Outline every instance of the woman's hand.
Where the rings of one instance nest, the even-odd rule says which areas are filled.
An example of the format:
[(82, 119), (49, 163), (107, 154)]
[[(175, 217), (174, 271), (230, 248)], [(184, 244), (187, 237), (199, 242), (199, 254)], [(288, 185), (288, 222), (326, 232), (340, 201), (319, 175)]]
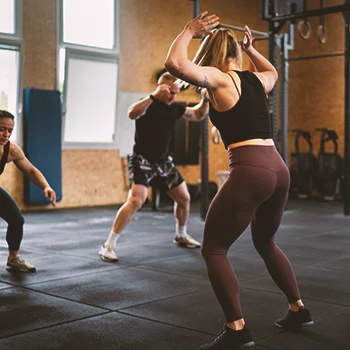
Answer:
[(50, 187), (45, 187), (43, 191), (46, 198), (49, 198), (50, 201), (53, 206), (57, 205), (56, 204), (56, 194), (54, 190)]
[(209, 102), (210, 100), (208, 92), (206, 88), (201, 88), (200, 91), (201, 100), (203, 100), (205, 102)]
[(206, 35), (211, 34), (211, 29), (215, 28), (219, 23), (219, 17), (214, 14), (210, 15), (207, 15), (209, 11), (205, 11), (202, 13), (197, 17), (188, 22), (185, 27), (185, 31), (187, 29), (191, 31), (193, 36), (193, 38), (201, 38)]
[(245, 34), (244, 38), (240, 43), (242, 50), (242, 51), (247, 52), (253, 47), (253, 40), (254, 40), (252, 36), (251, 32), (248, 26), (246, 24), (244, 28), (245, 30)]

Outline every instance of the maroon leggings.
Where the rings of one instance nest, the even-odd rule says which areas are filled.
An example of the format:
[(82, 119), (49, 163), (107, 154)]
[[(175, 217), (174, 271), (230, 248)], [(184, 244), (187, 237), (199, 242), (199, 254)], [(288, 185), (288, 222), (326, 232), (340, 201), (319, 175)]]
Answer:
[(274, 238), (280, 224), (287, 200), (290, 179), (288, 169), (274, 146), (268, 146), (246, 145), (229, 150), (230, 166), (229, 176), (220, 189), (210, 205), (205, 222), (202, 254), (206, 263), (208, 275), (215, 294), (223, 310), (227, 323), (243, 318), (240, 302), (240, 286), (234, 271), (226, 255), (231, 246), (250, 224), (252, 237), (255, 248), (263, 259), (270, 275), (276, 284), (286, 296), (289, 302), (294, 302), (300, 299), (298, 287), (292, 268), (288, 259), (282, 251), (276, 244)]

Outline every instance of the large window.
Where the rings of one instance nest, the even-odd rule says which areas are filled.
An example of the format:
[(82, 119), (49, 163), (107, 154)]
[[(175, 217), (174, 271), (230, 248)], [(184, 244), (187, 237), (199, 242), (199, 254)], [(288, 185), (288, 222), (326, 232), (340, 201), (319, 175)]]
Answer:
[(63, 147), (84, 149), (91, 148), (116, 148), (115, 134), (116, 130), (116, 111), (118, 91), (119, 61), (117, 19), (118, 15), (118, 0), (59, 0), (59, 22), (60, 26), (59, 35), (59, 72), (58, 76), (59, 86), (63, 99)]
[(5, 49), (0, 47), (0, 109), (4, 109), (9, 111), (14, 114), (17, 110), (17, 98), (19, 85), (18, 82), (18, 76), (19, 56), (18, 51), (14, 50)]
[(63, 42), (107, 49), (113, 49), (115, 45), (115, 18), (116, 8), (114, 0), (63, 0)]
[(3, 33), (11, 34), (15, 34), (15, 1), (13, 0), (1, 0), (0, 5), (0, 32)]
[(22, 2), (19, 0), (1, 0), (0, 3), (0, 109), (5, 109), (12, 113), (16, 118), (15, 128), (10, 140), (21, 143), (20, 133), (21, 125), (21, 83), (22, 61), (22, 32), (21, 28), (22, 16)]
[(66, 84), (67, 92), (66, 104), (67, 116), (65, 123), (65, 140), (68, 142), (77, 142), (114, 143), (114, 138), (116, 107), (116, 100), (117, 92), (116, 88), (117, 74), (117, 66), (113, 59), (106, 58), (103, 62), (100, 57), (96, 61), (91, 57), (70, 53), (68, 60), (68, 68)]

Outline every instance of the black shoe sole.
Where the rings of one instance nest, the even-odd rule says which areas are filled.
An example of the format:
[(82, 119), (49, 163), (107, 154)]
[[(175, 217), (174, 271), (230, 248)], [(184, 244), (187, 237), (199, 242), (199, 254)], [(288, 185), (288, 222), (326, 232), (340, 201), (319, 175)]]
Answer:
[[(236, 349), (236, 350), (240, 349), (244, 349), (249, 348), (255, 346), (255, 342), (253, 341), (251, 341), (251, 342), (240, 345), (237, 345), (232, 348), (232, 349)], [(201, 346), (200, 350), (203, 348)], [(228, 349), (226, 346), (225, 349)], [(231, 350), (231, 347), (230, 348)]]
[(303, 328), (309, 326), (314, 325), (314, 321), (308, 321), (310, 322), (305, 322), (297, 325), (289, 326), (284, 326), (277, 323), (275, 323), (275, 326), (280, 329), (296, 329)]
[(242, 349), (249, 348), (255, 346), (255, 342), (253, 340), (252, 342), (246, 343), (242, 345), (239, 346), (238, 349)]
[(13, 266), (11, 266), (7, 265), (6, 268), (7, 271), (13, 273), (34, 273), (36, 272), (36, 268), (33, 268), (29, 270), (22, 270), (17, 267)]

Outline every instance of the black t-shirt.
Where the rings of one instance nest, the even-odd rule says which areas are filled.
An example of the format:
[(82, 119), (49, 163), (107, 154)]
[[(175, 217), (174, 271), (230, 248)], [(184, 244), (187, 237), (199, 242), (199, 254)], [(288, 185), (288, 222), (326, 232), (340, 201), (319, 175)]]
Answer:
[(148, 108), (143, 116), (136, 120), (135, 141), (134, 147), (133, 149), (134, 153), (139, 154), (143, 156), (152, 163), (157, 163), (165, 161), (167, 159), (169, 151), (169, 146), (173, 130), (176, 120), (180, 118), (185, 113), (186, 107), (183, 103), (175, 102), (169, 105), (166, 104), (156, 99)]

